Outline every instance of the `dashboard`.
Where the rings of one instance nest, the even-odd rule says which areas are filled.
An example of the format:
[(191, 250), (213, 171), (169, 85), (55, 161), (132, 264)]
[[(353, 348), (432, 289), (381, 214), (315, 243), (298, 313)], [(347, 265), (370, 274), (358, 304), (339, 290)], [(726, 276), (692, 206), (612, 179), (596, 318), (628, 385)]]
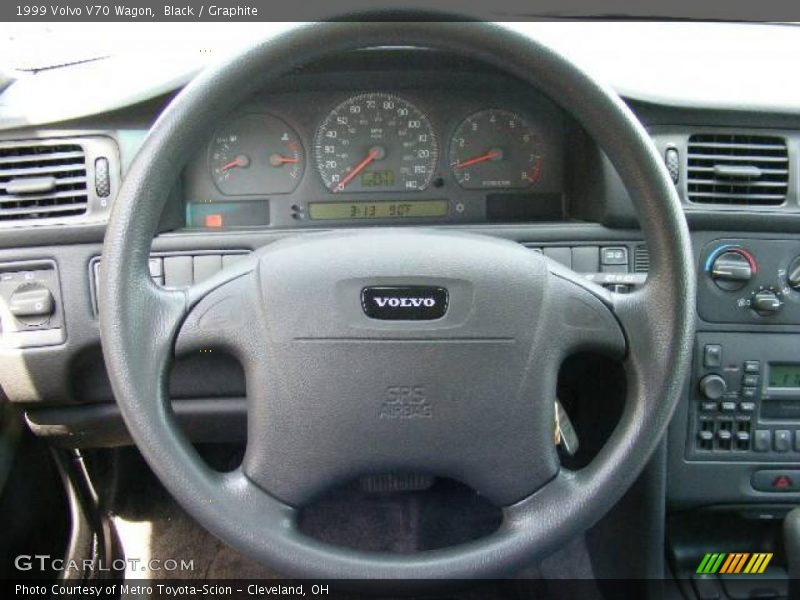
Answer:
[[(630, 201), (613, 168), (582, 128), (544, 95), (489, 67), (422, 50), (379, 49), (337, 57), (293, 73), (235, 107), (213, 130), (204, 132), (194, 155), (174, 160), (180, 173), (152, 247), (150, 269), (156, 282), (169, 287), (191, 284), (259, 248), (287, 236), (333, 228), (401, 225), (457, 228), (514, 240), (618, 292), (643, 283), (650, 258)], [(702, 104), (677, 106), (632, 95), (624, 98), (650, 133), (675, 182), (692, 236), (699, 275), (695, 364), (662, 457), (669, 474), (668, 502), (676, 511), (712, 505), (783, 503), (800, 500), (800, 484), (778, 489), (779, 475), (800, 483), (800, 241), (800, 115), (756, 107), (710, 109)], [(16, 296), (17, 313), (43, 301), (51, 316), (0, 314), (0, 392), (24, 409), (35, 432), (65, 445), (116, 446), (129, 442), (103, 368), (96, 297), (105, 219), (121, 181), (157, 116), (179, 88), (173, 87), (146, 100), (64, 122), (9, 128), (0, 117), (0, 186), (8, 185), (2, 173), (26, 167), (55, 175), (57, 187), (28, 195), (24, 202), (0, 201), (0, 298)], [(228, 442), (246, 437), (245, 379), (237, 362), (221, 353), (190, 357), (176, 364), (171, 391), (176, 411), (194, 440)], [(612, 412), (605, 403), (615, 390), (614, 369), (599, 365), (600, 377), (575, 376), (597, 412), (577, 417), (582, 444), (591, 449), (593, 436)], [(82, 201), (79, 207), (55, 199), (68, 197)], [(23, 110), (6, 96), (7, 110)]]
[(363, 89), (339, 89), (268, 94), (237, 110), (209, 136), (207, 144), (191, 161), (184, 174), (186, 228), (194, 229), (228, 229), (240, 227), (296, 228), (343, 225), (562, 221), (565, 217), (564, 168), (565, 119), (560, 111), (542, 96), (504, 86), (463, 86), (459, 76), (425, 87), (394, 86)]

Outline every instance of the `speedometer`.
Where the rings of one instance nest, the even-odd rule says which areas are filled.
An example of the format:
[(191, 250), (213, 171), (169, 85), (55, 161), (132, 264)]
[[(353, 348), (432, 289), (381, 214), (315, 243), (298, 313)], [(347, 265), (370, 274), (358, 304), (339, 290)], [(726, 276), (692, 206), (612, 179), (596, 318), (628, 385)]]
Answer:
[(409, 101), (395, 95), (386, 93), (366, 93), (349, 98), (332, 110), (317, 131), (315, 142), (315, 156), (319, 173), (326, 188), (332, 192), (420, 191), (427, 188), (434, 174), (438, 153), (437, 139), (427, 116)]

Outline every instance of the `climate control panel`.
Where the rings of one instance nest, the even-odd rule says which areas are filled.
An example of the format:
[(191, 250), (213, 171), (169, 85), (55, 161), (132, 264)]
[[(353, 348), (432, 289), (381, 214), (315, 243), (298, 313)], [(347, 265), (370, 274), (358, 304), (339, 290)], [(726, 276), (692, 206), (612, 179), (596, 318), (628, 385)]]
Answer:
[(800, 324), (800, 240), (735, 240), (727, 239), (714, 241), (703, 248), (700, 255), (700, 280), (698, 288), (698, 311), (701, 318), (708, 322), (727, 323), (755, 323)]

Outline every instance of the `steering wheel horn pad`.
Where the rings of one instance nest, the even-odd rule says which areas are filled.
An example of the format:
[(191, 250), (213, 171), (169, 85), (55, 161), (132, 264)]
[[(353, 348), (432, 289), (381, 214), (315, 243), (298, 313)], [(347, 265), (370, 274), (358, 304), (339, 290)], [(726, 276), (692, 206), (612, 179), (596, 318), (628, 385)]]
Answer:
[[(114, 203), (104, 244), (100, 312), (103, 351), (115, 395), (128, 429), (147, 462), (179, 503), (210, 531), (233, 546), (285, 574), (321, 578), (466, 578), (503, 576), (550, 553), (598, 519), (634, 481), (661, 438), (680, 397), (689, 362), (693, 334), (694, 278), (688, 232), (673, 185), (646, 132), (619, 98), (547, 48), (501, 27), (479, 23), (359, 23), (310, 24), (269, 40), (201, 74), (173, 100), (151, 130)], [(180, 157), (189, 156), (231, 105), (294, 69), (334, 53), (377, 46), (420, 46), (449, 51), (494, 65), (540, 89), (585, 127), (612, 160), (633, 199), (651, 255), (651, 268), (644, 288), (627, 295), (613, 294), (514, 242), (459, 232), (405, 228), (309, 233), (271, 243), (198, 285), (182, 290), (161, 289), (148, 277), (147, 260), (164, 202), (180, 170)], [(424, 472), (461, 480), (503, 508), (504, 521), (496, 532), (467, 544), (409, 555), (370, 553), (327, 545), (299, 532), (297, 510), (335, 485), (365, 474)], [(169, 369), (174, 356), (210, 347), (228, 351), (241, 361), (247, 381), (248, 437), (243, 465), (229, 473), (218, 473), (205, 464), (177, 425), (168, 400)], [(591, 464), (575, 472), (560, 468), (553, 444), (553, 404), (559, 367), (568, 355), (581, 351), (599, 352), (623, 362), (627, 379), (625, 408), (617, 427)], [(384, 289), (407, 295), (433, 289), (446, 304), (441, 313), (365, 313), (363, 302)]]
[[(558, 462), (553, 443), (554, 378), (564, 356), (586, 343), (619, 359), (625, 354), (625, 340), (617, 321), (603, 302), (588, 290), (551, 274), (548, 260), (514, 243), (482, 236), (420, 231), (411, 229), (318, 234), (270, 245), (260, 253), (249, 277), (218, 288), (196, 306), (183, 325), (178, 347), (182, 353), (215, 343), (213, 338), (228, 339), (226, 320), (213, 317), (221, 310), (247, 316), (247, 341), (235, 350), (257, 385), (248, 386), (249, 435), (243, 470), (247, 477), (276, 498), (300, 507), (331, 487), (365, 474), (420, 472), (455, 478), (468, 484), (501, 507), (520, 501), (557, 475)], [(445, 315), (435, 320), (380, 320), (368, 317), (361, 307), (361, 291), (371, 286), (447, 289), (449, 300)]]

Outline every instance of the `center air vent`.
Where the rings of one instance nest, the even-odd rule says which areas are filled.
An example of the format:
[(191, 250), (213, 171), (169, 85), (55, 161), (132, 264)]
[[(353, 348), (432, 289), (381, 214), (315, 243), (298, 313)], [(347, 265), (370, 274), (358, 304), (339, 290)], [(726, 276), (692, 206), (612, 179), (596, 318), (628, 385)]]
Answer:
[(729, 134), (699, 134), (689, 137), (687, 157), (687, 193), (689, 202), (707, 204), (774, 206), (785, 203), (788, 188), (789, 162), (786, 141), (781, 137), (757, 135)]
[(82, 145), (72, 143), (56, 144), (44, 144), (32, 142), (18, 145), (0, 147), (0, 222), (11, 221), (60, 218), (85, 214), (88, 208), (87, 171), (85, 154)]

